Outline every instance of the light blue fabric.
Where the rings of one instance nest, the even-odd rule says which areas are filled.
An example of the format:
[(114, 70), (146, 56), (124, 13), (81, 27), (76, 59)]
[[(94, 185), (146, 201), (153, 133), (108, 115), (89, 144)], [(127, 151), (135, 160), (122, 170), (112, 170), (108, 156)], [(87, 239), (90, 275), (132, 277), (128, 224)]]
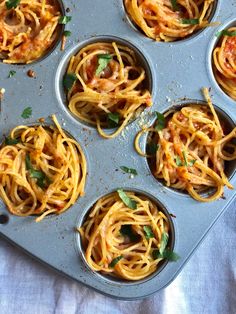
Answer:
[(51, 313), (64, 314), (80, 313), (85, 314), (101, 313), (114, 314), (129, 314), (133, 313), (146, 314), (160, 313), (165, 314), (219, 314), (236, 314), (236, 201), (218, 221), (202, 244), (177, 278), (168, 288), (145, 300), (129, 302), (114, 300), (101, 295), (82, 285), (66, 279), (41, 265), (1, 238), (0, 241), (0, 314), (47, 314)]

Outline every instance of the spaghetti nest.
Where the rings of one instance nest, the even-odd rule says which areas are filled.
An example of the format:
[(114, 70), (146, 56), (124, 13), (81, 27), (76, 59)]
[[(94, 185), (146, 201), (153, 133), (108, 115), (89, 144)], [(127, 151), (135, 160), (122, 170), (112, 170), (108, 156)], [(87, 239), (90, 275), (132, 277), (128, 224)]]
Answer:
[(61, 15), (60, 8), (56, 0), (21, 0), (16, 7), (6, 4), (10, 1), (0, 0), (0, 58), (6, 63), (29, 63), (43, 56), (55, 42), (59, 33), (59, 18)]
[[(205, 94), (208, 102), (208, 107), (204, 105), (190, 104), (173, 113), (169, 112), (165, 116), (168, 121), (165, 127), (161, 130), (155, 126), (139, 132), (136, 138), (135, 145), (138, 152), (145, 156), (141, 151), (138, 143), (141, 135), (145, 132), (150, 132), (149, 145), (156, 144), (156, 153), (153, 155), (148, 155), (153, 175), (159, 179), (163, 179), (167, 185), (176, 189), (185, 190), (195, 199), (199, 201), (206, 202), (213, 201), (223, 196), (223, 189), (225, 185), (229, 188), (233, 189), (225, 173), (225, 161), (236, 160), (236, 146), (233, 142), (236, 136), (236, 127), (229, 134), (224, 128), (223, 124), (221, 124), (209, 97), (208, 90), (204, 89)], [(212, 194), (205, 196), (200, 193), (209, 188), (214, 188)]]
[[(232, 27), (227, 30), (227, 35), (223, 35), (219, 41), (213, 53), (213, 69), (215, 77), (218, 83), (225, 92), (232, 98), (236, 101), (236, 27)], [(235, 33), (235, 36), (230, 35)]]
[(57, 127), (31, 126), (19, 126), (13, 129), (10, 135), (0, 149), (0, 196), (3, 200), (12, 214), (20, 216), (40, 215), (35, 221), (40, 221), (47, 215), (53, 213), (60, 214), (66, 210), (75, 203), (76, 199), (84, 194), (84, 190), (86, 175), (86, 161), (83, 153), (78, 143), (66, 135), (61, 128), (55, 116), (51, 116), (56, 126)]
[(143, 279), (157, 270), (159, 263), (163, 260), (163, 256), (156, 254), (157, 251), (163, 251), (168, 242), (169, 226), (169, 221), (163, 212), (159, 211), (155, 203), (146, 197), (132, 192), (126, 192), (126, 196), (132, 199), (137, 205), (136, 209), (132, 209), (125, 205), (119, 197), (118, 193), (115, 192), (98, 200), (91, 210), (82, 227), (78, 229), (81, 236), (87, 262), (91, 269), (106, 274), (114, 275), (120, 278), (133, 281)]
[[(114, 43), (98, 42), (87, 46), (80, 50), (78, 54), (72, 57), (64, 80), (64, 84), (74, 78), (73, 86), (67, 90), (67, 96), (71, 112), (80, 119), (90, 124), (97, 126), (99, 134), (105, 138), (111, 138), (117, 136), (129, 121), (143, 109), (143, 106), (151, 106), (152, 102), (150, 92), (145, 87), (146, 73), (142, 66), (139, 66), (135, 54), (130, 48)], [(118, 127), (114, 133), (109, 135), (102, 130), (102, 127)]]
[(196, 1), (190, 0), (130, 0), (124, 0), (125, 7), (130, 17), (134, 22), (148, 37), (158, 41), (162, 41), (169, 42), (178, 40), (186, 37), (208, 25), (208, 19), (212, 11), (215, 0), (200, 0)]

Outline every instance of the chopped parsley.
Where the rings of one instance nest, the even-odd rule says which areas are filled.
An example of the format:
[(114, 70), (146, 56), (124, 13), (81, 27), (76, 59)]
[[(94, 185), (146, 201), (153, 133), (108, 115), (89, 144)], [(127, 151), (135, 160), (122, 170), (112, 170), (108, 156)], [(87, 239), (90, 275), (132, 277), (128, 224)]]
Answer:
[(178, 11), (179, 10), (179, 6), (177, 2), (177, 0), (171, 0), (171, 4), (174, 11)]
[(107, 116), (107, 121), (108, 127), (113, 128), (118, 126), (120, 120), (120, 116), (119, 113), (113, 112), (115, 113), (108, 113)]
[(182, 24), (195, 25), (199, 24), (199, 19), (198, 18), (196, 19), (182, 19)]
[(195, 159), (189, 161), (188, 163), (186, 153), (187, 152), (183, 151), (182, 152), (184, 162), (182, 162), (182, 161), (178, 155), (175, 158), (176, 165), (179, 167), (184, 166), (190, 167), (194, 165), (196, 161), (197, 160), (193, 160)]
[(123, 258), (122, 254), (121, 256), (119, 256), (113, 259), (109, 265), (109, 268), (114, 268), (119, 261)]
[(168, 234), (165, 232), (162, 234), (161, 240), (159, 252), (161, 254), (163, 254), (164, 250), (165, 251), (169, 238)]
[(25, 158), (26, 168), (29, 172), (31, 178), (34, 178), (38, 181), (36, 181), (37, 185), (43, 189), (47, 187), (50, 182), (50, 179), (41, 171), (37, 170), (36, 171), (32, 165), (29, 154), (27, 153)]
[(21, 0), (10, 0), (6, 1), (6, 6), (8, 10), (13, 9), (11, 8), (15, 8), (19, 5), (20, 1)]
[(72, 88), (77, 79), (77, 77), (75, 73), (67, 73), (66, 75), (65, 73), (63, 80), (63, 84), (64, 88), (68, 91)]
[(154, 235), (151, 227), (149, 226), (144, 226), (143, 229), (144, 230), (146, 239), (154, 238)]
[(236, 36), (236, 31), (223, 30), (218, 32), (215, 34), (216, 37), (227, 36), (231, 37)]
[(155, 113), (156, 115), (156, 122), (155, 129), (158, 131), (162, 131), (160, 130), (164, 129), (166, 121), (165, 122), (165, 118), (164, 115), (156, 111)]
[(125, 167), (127, 166), (121, 166), (120, 169), (126, 173), (136, 175), (138, 175), (137, 171), (136, 170), (136, 169)]
[(21, 141), (18, 139), (12, 138), (10, 137), (6, 137), (5, 140), (5, 145), (15, 145), (19, 143)]
[(72, 17), (70, 16), (61, 16), (58, 21), (59, 24), (63, 24), (64, 25), (71, 21)]
[(16, 71), (12, 70), (10, 72), (9, 70), (8, 78), (9, 78), (13, 77), (16, 73)]
[(195, 163), (197, 160), (196, 160), (192, 159), (194, 160), (190, 160), (188, 164), (188, 166), (192, 167)]
[(63, 33), (64, 36), (67, 37), (71, 36), (71, 31), (65, 30)]
[(95, 73), (97, 77), (103, 70), (104, 70), (112, 59), (112, 56), (109, 54), (100, 54), (97, 56), (98, 60), (98, 65)]
[(21, 116), (23, 119), (27, 119), (31, 117), (32, 113), (32, 107), (26, 107), (23, 111), (21, 115)]
[(137, 202), (131, 199), (122, 189), (118, 189), (117, 192), (120, 198), (126, 206), (130, 208), (131, 209), (135, 209), (133, 210), (137, 209)]
[(169, 250), (171, 249), (168, 249), (168, 248), (164, 250), (162, 254), (161, 255), (159, 250), (154, 250), (152, 254), (153, 258), (153, 259), (157, 259), (161, 258), (166, 259), (169, 261), (176, 261), (181, 258), (180, 257), (180, 256), (173, 251)]
[(177, 155), (175, 158), (176, 165), (179, 167), (183, 166), (183, 164), (179, 156)]

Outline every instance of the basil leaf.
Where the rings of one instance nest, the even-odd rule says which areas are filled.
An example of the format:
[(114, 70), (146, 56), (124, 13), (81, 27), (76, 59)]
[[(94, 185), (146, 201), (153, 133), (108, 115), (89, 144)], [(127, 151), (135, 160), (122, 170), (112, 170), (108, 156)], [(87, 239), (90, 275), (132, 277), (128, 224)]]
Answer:
[(144, 230), (146, 239), (154, 238), (154, 235), (151, 227), (149, 226), (144, 226), (143, 229)]
[(161, 258), (166, 259), (169, 261), (176, 261), (181, 258), (180, 257), (177, 253), (174, 252), (169, 249), (165, 249), (163, 253), (161, 255), (159, 251), (160, 250), (154, 250), (152, 254), (154, 260), (157, 259)]
[(161, 254), (163, 254), (164, 250), (165, 250), (169, 239), (169, 235), (165, 232), (164, 232), (161, 237), (161, 240), (159, 252)]
[(175, 158), (176, 165), (179, 167), (183, 166), (183, 164), (179, 156), (177, 155)]
[(223, 30), (218, 32), (215, 34), (216, 37), (227, 36), (231, 37), (236, 36), (236, 31)]
[(197, 160), (190, 160), (188, 164), (189, 167), (190, 165), (190, 167), (194, 165), (196, 161)]
[(112, 128), (116, 127), (119, 123), (120, 117), (119, 113), (108, 113), (107, 116), (107, 121), (108, 127)]
[(63, 80), (63, 84), (64, 88), (68, 91), (72, 88), (77, 79), (77, 77), (75, 73), (67, 73), (69, 74), (65, 74)]
[(119, 256), (113, 259), (109, 265), (109, 268), (114, 268), (117, 263), (123, 258), (122, 254), (121, 256)]
[(21, 141), (18, 139), (12, 138), (10, 137), (6, 137), (5, 140), (5, 145), (15, 145), (19, 143)]
[(10, 0), (6, 1), (6, 6), (8, 10), (13, 9), (11, 8), (15, 8), (19, 5), (20, 1), (21, 0)]
[(72, 17), (70, 16), (61, 16), (58, 21), (59, 24), (63, 24), (64, 25), (71, 21)]
[(120, 169), (124, 171), (126, 173), (133, 174), (134, 175), (138, 175), (137, 171), (135, 169), (126, 167), (127, 166), (121, 166)]
[(120, 233), (124, 236), (130, 237), (129, 238), (131, 242), (135, 242), (139, 239), (139, 235), (133, 232), (132, 225), (122, 225), (120, 231)]
[(164, 115), (158, 112), (155, 112), (157, 120), (156, 121), (155, 129), (158, 131), (162, 130), (163, 129), (164, 129), (166, 121), (165, 122), (165, 118)]
[(30, 117), (32, 114), (32, 107), (26, 107), (23, 111), (21, 115), (22, 118), (26, 119), (30, 118)]
[(12, 70), (10, 72), (9, 70), (8, 78), (9, 78), (13, 77), (16, 73), (16, 71)]
[(179, 6), (177, 2), (177, 0), (171, 0), (171, 4), (174, 11), (178, 11), (179, 10)]
[(182, 24), (195, 25), (199, 24), (199, 19), (198, 18), (196, 19), (182, 19)]
[(120, 198), (126, 206), (130, 208), (131, 209), (135, 209), (133, 210), (137, 209), (137, 205), (136, 201), (135, 201), (128, 197), (128, 196), (122, 189), (118, 189), (117, 191)]
[(106, 68), (110, 61), (111, 61), (112, 57), (110, 54), (102, 54), (97, 56), (98, 60), (98, 65), (95, 73), (97, 77), (105, 68)]
[(71, 31), (65, 30), (63, 33), (64, 36), (67, 37), (71, 36)]
[(153, 142), (151, 142), (147, 144), (147, 146), (146, 150), (148, 155), (155, 155), (158, 149), (159, 149), (159, 145)]

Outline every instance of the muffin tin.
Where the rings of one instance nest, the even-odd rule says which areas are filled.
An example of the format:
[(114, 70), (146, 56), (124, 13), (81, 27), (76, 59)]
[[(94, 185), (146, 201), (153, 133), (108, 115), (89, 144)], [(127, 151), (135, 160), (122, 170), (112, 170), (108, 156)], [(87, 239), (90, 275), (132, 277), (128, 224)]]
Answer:
[[(214, 78), (211, 65), (211, 54), (217, 39), (215, 35), (218, 31), (236, 24), (236, 6), (233, 0), (228, 1), (218, 0), (212, 19), (223, 24), (206, 28), (199, 33), (181, 41), (170, 43), (156, 42), (146, 37), (131, 25), (125, 12), (122, 0), (105, 0), (101, 1), (81, 0), (79, 1), (62, 1), (67, 15), (72, 16), (72, 21), (66, 25), (66, 29), (71, 31), (72, 35), (67, 39), (66, 50), (62, 52), (59, 45), (46, 57), (34, 63), (26, 65), (14, 65), (0, 64), (0, 87), (6, 90), (1, 104), (0, 121), (0, 141), (14, 126), (24, 124), (31, 125), (36, 123), (39, 118), (46, 118), (45, 123), (53, 124), (48, 116), (55, 113), (64, 130), (78, 141), (84, 151), (88, 165), (88, 171), (84, 197), (79, 198), (71, 208), (60, 216), (49, 216), (39, 223), (35, 223), (34, 217), (23, 218), (10, 215), (2, 201), (0, 201), (0, 234), (28, 253), (65, 275), (109, 296), (126, 300), (133, 300), (148, 296), (168, 285), (177, 275), (214, 223), (232, 201), (236, 191), (225, 188), (224, 198), (210, 203), (200, 203), (194, 200), (188, 195), (166, 187), (151, 174), (147, 160), (139, 156), (134, 149), (134, 137), (144, 124), (151, 125), (155, 119), (151, 112), (155, 111), (164, 112), (177, 104), (204, 101), (201, 91), (201, 87), (211, 87), (212, 102), (223, 112), (223, 117), (235, 126), (236, 114), (236, 103), (221, 90)], [(75, 228), (81, 225), (87, 212), (99, 198), (119, 188), (135, 191), (149, 196), (172, 214), (174, 250), (182, 257), (176, 262), (169, 262), (149, 278), (139, 282), (128, 282), (112, 279), (93, 272), (89, 269), (84, 261), (80, 238)], [(105, 140), (98, 135), (96, 129), (77, 120), (67, 109), (64, 91), (62, 85), (62, 79), (71, 55), (90, 42), (107, 41), (113, 40), (132, 47), (139, 56), (139, 60), (147, 70), (149, 85), (152, 90), (154, 104), (126, 127), (124, 131), (115, 139)], [(139, 174), (133, 178), (128, 174), (124, 174), (120, 166), (135, 168)], [(23, 121), (21, 114), (24, 108), (31, 106), (34, 114), (28, 119)], [(231, 166), (231, 183), (236, 187), (235, 162)], [(27, 75), (27, 70), (33, 70), (37, 76), (33, 79)], [(146, 136), (141, 139), (140, 147), (145, 151)], [(15, 69), (16, 74), (8, 79), (8, 72)]]

